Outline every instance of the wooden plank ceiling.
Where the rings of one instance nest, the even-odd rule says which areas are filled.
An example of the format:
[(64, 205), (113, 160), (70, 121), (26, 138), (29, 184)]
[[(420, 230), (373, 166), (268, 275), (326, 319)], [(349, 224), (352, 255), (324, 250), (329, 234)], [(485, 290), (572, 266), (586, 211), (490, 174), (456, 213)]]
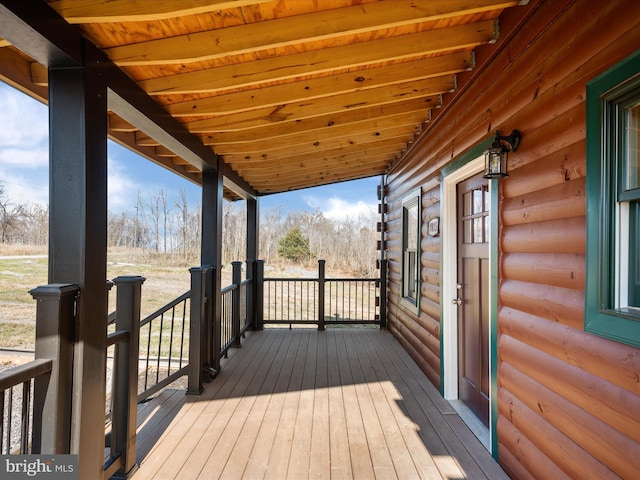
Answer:
[[(435, 113), (459, 86), (459, 74), (474, 68), (474, 49), (498, 40), (500, 14), (507, 8), (528, 2), (497, 0), (171, 0), (49, 0), (48, 5), (106, 53), (108, 57), (159, 104), (216, 153), (261, 195), (383, 174), (429, 124)], [(110, 136), (124, 145), (198, 183), (201, 171), (156, 140), (110, 111)], [(10, 43), (0, 41), (0, 77), (46, 102), (47, 70), (16, 50)]]

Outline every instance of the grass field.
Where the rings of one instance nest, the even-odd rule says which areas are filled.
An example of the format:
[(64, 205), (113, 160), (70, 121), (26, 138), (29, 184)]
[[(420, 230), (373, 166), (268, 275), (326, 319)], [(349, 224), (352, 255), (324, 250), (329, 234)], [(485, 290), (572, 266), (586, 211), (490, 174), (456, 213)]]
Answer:
[[(3, 247), (0, 253), (0, 347), (8, 347), (30, 349), (34, 348), (36, 304), (29, 292), (32, 288), (47, 284), (47, 261), (45, 248), (16, 250)], [(140, 275), (146, 278), (142, 288), (141, 317), (146, 316), (180, 295), (190, 289), (190, 275), (188, 269), (198, 263), (190, 263), (172, 256), (137, 252), (109, 251), (107, 268), (107, 278), (112, 279), (122, 275)], [(231, 273), (229, 268), (223, 268), (223, 285), (230, 283)], [(110, 291), (110, 312), (115, 308), (115, 288)]]

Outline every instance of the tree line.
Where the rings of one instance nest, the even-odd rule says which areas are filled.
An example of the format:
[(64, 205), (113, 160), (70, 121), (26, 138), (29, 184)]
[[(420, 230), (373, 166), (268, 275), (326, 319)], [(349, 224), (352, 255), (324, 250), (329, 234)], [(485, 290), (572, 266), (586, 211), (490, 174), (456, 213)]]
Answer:
[[(282, 207), (274, 207), (262, 212), (259, 230), (259, 255), (266, 265), (281, 266), (291, 263), (299, 264), (307, 268), (315, 268), (318, 259), (326, 260), (328, 269), (340, 270), (359, 276), (375, 275), (376, 245), (379, 236), (375, 228), (377, 217), (374, 212), (345, 220), (330, 220), (320, 212), (284, 212)], [(127, 251), (135, 251), (150, 255), (157, 254), (170, 255), (185, 262), (195, 264), (199, 263), (201, 234), (201, 204), (189, 204), (185, 191), (180, 191), (174, 201), (167, 190), (163, 189), (153, 193), (138, 193), (136, 203), (130, 210), (108, 213), (108, 247)], [(48, 206), (39, 204), (20, 204), (8, 198), (0, 183), (0, 244), (36, 245), (45, 246), (48, 240)], [(231, 202), (223, 203), (223, 264), (246, 259), (246, 205), (245, 201)]]

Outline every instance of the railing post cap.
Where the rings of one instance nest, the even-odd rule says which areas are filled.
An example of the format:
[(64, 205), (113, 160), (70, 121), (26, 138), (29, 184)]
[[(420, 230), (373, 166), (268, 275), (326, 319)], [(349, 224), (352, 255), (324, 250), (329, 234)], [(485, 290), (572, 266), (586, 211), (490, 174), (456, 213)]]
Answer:
[(49, 298), (57, 298), (74, 295), (74, 296), (79, 292), (80, 288), (78, 285), (74, 284), (55, 283), (53, 284), (43, 285), (29, 291), (34, 299)]
[(128, 284), (141, 284), (145, 282), (146, 278), (138, 275), (125, 275), (123, 276), (119, 276), (113, 279), (113, 283), (117, 285), (116, 286)]
[(197, 266), (189, 268), (189, 272), (193, 273), (202, 272), (206, 272), (210, 270), (215, 269), (215, 267), (211, 265), (204, 265), (202, 266)]

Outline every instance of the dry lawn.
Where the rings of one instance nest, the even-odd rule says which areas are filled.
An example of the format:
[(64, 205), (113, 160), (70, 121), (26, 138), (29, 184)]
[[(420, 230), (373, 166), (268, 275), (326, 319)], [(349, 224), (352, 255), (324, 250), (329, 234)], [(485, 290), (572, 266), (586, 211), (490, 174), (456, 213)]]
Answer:
[[(47, 260), (45, 248), (23, 247), (18, 248), (2, 245), (0, 252), (0, 347), (8, 347), (24, 349), (33, 349), (35, 336), (35, 302), (29, 293), (31, 289), (47, 283)], [(150, 254), (146, 252), (126, 252), (115, 250), (109, 252), (107, 268), (107, 278), (111, 279), (125, 275), (140, 275), (146, 278), (142, 288), (142, 297), (141, 314), (143, 318), (190, 289), (190, 275), (188, 269), (197, 264), (197, 260), (190, 262), (170, 255)], [(230, 267), (223, 267), (223, 286), (231, 283)], [(115, 307), (115, 287), (109, 294), (111, 312)]]

